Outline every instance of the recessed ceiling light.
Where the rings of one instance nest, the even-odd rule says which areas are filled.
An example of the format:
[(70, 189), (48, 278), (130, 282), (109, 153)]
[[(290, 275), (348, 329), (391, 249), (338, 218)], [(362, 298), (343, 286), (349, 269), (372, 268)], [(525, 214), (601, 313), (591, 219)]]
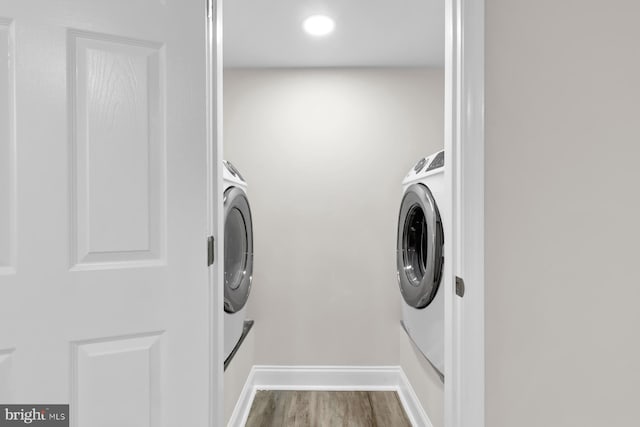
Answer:
[(304, 21), (303, 26), (304, 29), (308, 34), (316, 36), (322, 36), (327, 35), (333, 31), (335, 27), (335, 22), (330, 17), (322, 15), (314, 15), (309, 17)]

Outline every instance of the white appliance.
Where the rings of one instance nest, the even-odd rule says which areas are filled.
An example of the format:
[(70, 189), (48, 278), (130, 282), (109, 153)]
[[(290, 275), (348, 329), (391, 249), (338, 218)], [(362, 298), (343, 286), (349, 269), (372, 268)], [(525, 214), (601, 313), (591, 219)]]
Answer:
[(444, 151), (440, 151), (428, 157), (421, 159), (409, 172), (403, 181), (403, 193), (398, 222), (397, 251), (397, 273), (402, 299), (402, 323), (406, 331), (418, 348), (436, 370), (443, 381), (444, 363), (444, 290), (441, 282), (443, 275), (445, 237), (443, 231), (443, 219), (447, 219), (444, 174)]
[(251, 212), (247, 195), (247, 184), (237, 169), (229, 161), (223, 161), (224, 203), (224, 322), (224, 351), (225, 361), (233, 353), (242, 336), (246, 317), (246, 303), (248, 299), (251, 287), (253, 267), (253, 232)]

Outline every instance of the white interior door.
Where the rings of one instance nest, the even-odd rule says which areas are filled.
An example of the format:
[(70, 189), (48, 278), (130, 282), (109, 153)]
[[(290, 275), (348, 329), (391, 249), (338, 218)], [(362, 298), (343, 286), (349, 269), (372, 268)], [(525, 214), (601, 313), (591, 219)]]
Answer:
[(209, 424), (210, 378), (209, 295), (206, 247), (207, 219), (207, 181), (205, 39), (205, 2), (201, 0), (2, 0), (0, 7), (0, 403), (70, 403), (72, 426), (203, 426)]

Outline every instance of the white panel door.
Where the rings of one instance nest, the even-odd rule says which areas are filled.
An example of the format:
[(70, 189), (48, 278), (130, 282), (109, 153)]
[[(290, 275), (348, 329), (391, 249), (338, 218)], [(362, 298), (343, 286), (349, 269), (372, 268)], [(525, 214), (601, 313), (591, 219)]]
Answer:
[(71, 425), (84, 427), (169, 426), (204, 426), (209, 424), (210, 381), (209, 292), (206, 260), (207, 208), (206, 79), (206, 1), (202, 0), (1, 0), (0, 5), (0, 403), (71, 404)]

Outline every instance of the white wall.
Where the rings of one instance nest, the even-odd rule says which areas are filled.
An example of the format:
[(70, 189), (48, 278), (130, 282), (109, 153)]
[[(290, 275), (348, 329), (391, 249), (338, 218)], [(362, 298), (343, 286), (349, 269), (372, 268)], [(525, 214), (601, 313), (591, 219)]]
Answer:
[(255, 363), (289, 365), (399, 365), (401, 360), (435, 425), (442, 425), (442, 387), (436, 377), (416, 360), (411, 347), (399, 326), (400, 300), (395, 273), (395, 240), (402, 178), (418, 159), (443, 147), (443, 75), (442, 70), (318, 69), (308, 70), (225, 70), (225, 157), (235, 164), (248, 181), (255, 231), (255, 266), (254, 285), (248, 309), (257, 326), (255, 338)]
[(486, 0), (486, 32), (486, 378), (487, 427), (572, 426), (590, 427), (639, 425), (640, 379), (640, 281), (638, 277), (640, 230), (640, 103), (640, 2), (632, 0), (595, 1), (509, 0)]

